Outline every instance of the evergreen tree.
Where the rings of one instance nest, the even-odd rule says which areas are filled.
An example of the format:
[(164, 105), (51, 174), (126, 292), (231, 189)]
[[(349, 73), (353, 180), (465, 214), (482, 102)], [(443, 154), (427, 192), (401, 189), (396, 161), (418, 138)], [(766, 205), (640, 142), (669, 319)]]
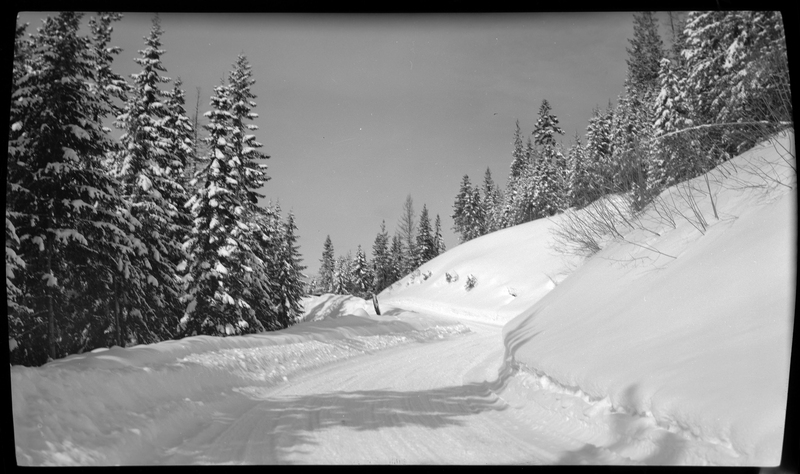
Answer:
[(483, 209), (485, 220), (485, 226), (484, 233), (488, 233), (500, 229), (499, 215), (498, 215), (502, 200), (502, 197), (499, 189), (493, 180), (490, 169), (488, 167), (484, 176), (483, 191)]
[(413, 201), (410, 195), (408, 195), (404, 204), (399, 224), (399, 231), (405, 245), (403, 263), (403, 275), (411, 272), (414, 268), (414, 262), (416, 253), (415, 244), (416, 226), (413, 205)]
[(437, 249), (432, 232), (430, 221), (426, 205), (424, 203), (420, 218), (416, 240), (416, 249), (417, 253), (416, 257), (415, 266), (417, 268), (426, 262), (436, 257), (437, 253)]
[(353, 270), (353, 262), (351, 254), (349, 253), (345, 256), (341, 256), (336, 259), (333, 276), (334, 282), (334, 294), (347, 295), (352, 294), (354, 283), (352, 278)]
[(402, 240), (398, 233), (393, 236), (390, 252), (391, 268), (392, 273), (389, 285), (399, 280), (405, 276), (404, 269), (404, 254)]
[(533, 208), (534, 218), (552, 215), (564, 208), (563, 204), (565, 193), (565, 173), (566, 167), (565, 160), (557, 145), (555, 138), (557, 134), (563, 135), (564, 131), (558, 126), (559, 121), (556, 116), (550, 113), (551, 108), (547, 100), (543, 100), (539, 110), (539, 116), (533, 132), (534, 142), (538, 149), (541, 159), (537, 160), (533, 176), (529, 176), (529, 180), (533, 181), (533, 194), (531, 203)]
[(352, 265), (351, 280), (355, 294), (361, 297), (365, 297), (373, 291), (372, 283), (373, 275), (367, 262), (366, 257), (360, 245), (358, 246), (355, 259)]
[(569, 150), (568, 154), (569, 172), (569, 199), (570, 205), (578, 208), (582, 208), (591, 202), (593, 197), (591, 176), (584, 147), (581, 143), (579, 137), (576, 131), (573, 145)]
[[(16, 363), (42, 364), (46, 359), (111, 343), (103, 329), (111, 327), (119, 341), (119, 322), (108, 320), (109, 277), (129, 268), (130, 259), (135, 252), (145, 250), (125, 231), (139, 224), (122, 211), (124, 206), (117, 192), (118, 183), (101, 166), (105, 156), (113, 146), (101, 121), (111, 112), (109, 103), (99, 91), (102, 80), (98, 73), (107, 58), (100, 57), (90, 38), (79, 35), (81, 13), (66, 12), (47, 18), (29, 42), (16, 41), (10, 125), (7, 188), (7, 245), (15, 248), (18, 236), (17, 256), (25, 265), (25, 272), (15, 275), (15, 286), (24, 293), (25, 304), (33, 313), (16, 312), (9, 315), (10, 336), (15, 337), (23, 322), (29, 330), (20, 349), (12, 354)], [(17, 269), (22, 268), (12, 256)]]
[(460, 242), (462, 243), (469, 240), (468, 236), (470, 232), (470, 224), (467, 213), (471, 205), (471, 201), (473, 193), (471, 183), (469, 177), (465, 174), (462, 179), (459, 191), (456, 197), (453, 208), (454, 211), (452, 217), (454, 222), (453, 231), (460, 235)]
[[(143, 224), (137, 236), (149, 251), (133, 261), (149, 284), (140, 292), (130, 291), (137, 288), (118, 278), (114, 280), (115, 294), (120, 294), (125, 302), (123, 312), (130, 324), (127, 328), (131, 338), (139, 342), (153, 342), (159, 340), (176, 326), (181, 309), (181, 289), (176, 274), (176, 267), (185, 257), (182, 242), (188, 233), (189, 219), (184, 210), (187, 196), (182, 185), (185, 159), (179, 145), (174, 140), (177, 132), (168, 125), (176, 119), (165, 105), (165, 97), (158, 84), (171, 81), (159, 73), (165, 72), (160, 58), (164, 51), (160, 49), (162, 30), (156, 16), (150, 34), (145, 40), (146, 47), (134, 61), (143, 68), (141, 72), (132, 75), (133, 83), (123, 113), (118, 116), (117, 125), (123, 129), (119, 176), (124, 197), (130, 204), (131, 216)], [(136, 314), (136, 319), (126, 316)]]
[(325, 239), (322, 259), (320, 260), (321, 264), (319, 275), (320, 275), (320, 280), (319, 284), (322, 291), (327, 293), (334, 292), (334, 279), (335, 261), (333, 245), (329, 235)]
[(434, 246), (436, 250), (436, 255), (442, 255), (446, 250), (445, 242), (444, 241), (441, 230), (441, 225), (440, 216), (437, 214), (435, 221), (434, 234), (433, 238), (434, 242)]
[[(746, 122), (762, 120), (792, 122), (792, 116), (785, 34), (780, 12), (717, 11), (713, 12), (690, 12), (686, 26), (686, 46), (683, 53), (687, 75), (685, 87), (686, 99), (692, 110), (695, 124)], [(721, 136), (724, 153), (712, 158), (719, 160), (737, 154), (761, 139), (754, 134), (735, 133), (732, 128)], [(708, 132), (719, 133), (719, 127)]]
[(175, 158), (173, 165), (176, 169), (180, 167), (183, 171), (182, 175), (176, 179), (187, 196), (192, 192), (190, 184), (195, 167), (196, 148), (194, 144), (194, 138), (196, 134), (192, 120), (186, 115), (185, 104), (185, 92), (182, 88), (182, 82), (179, 76), (174, 82), (172, 90), (163, 93), (166, 98), (167, 121), (166, 126), (170, 133), (170, 140), (169, 154)]
[(302, 272), (306, 267), (301, 264), (302, 260), (297, 243), (296, 227), (293, 214), (290, 212), (285, 222), (277, 254), (278, 260), (272, 280), (273, 284), (272, 298), (277, 307), (277, 317), (280, 328), (285, 328), (296, 322), (303, 312), (301, 300), (305, 295), (303, 280), (305, 276)]
[(259, 304), (251, 290), (254, 285), (267, 283), (266, 269), (260, 264), (252, 249), (256, 241), (248, 224), (259, 214), (257, 191), (267, 179), (264, 170), (267, 166), (258, 161), (268, 158), (257, 150), (261, 145), (250, 132), (256, 129), (255, 125), (246, 123), (257, 116), (250, 109), (255, 106), (250, 88), (255, 81), (251, 77), (251, 69), (246, 57), (239, 55), (228, 77), (228, 83), (216, 87), (212, 102), (213, 110), (205, 114), (208, 118), (206, 143), (208, 147), (207, 164), (194, 178), (205, 182), (188, 202), (194, 217), (194, 226), (191, 236), (186, 243), (190, 256), (187, 279), (188, 294), (186, 312), (181, 322), (181, 329), (184, 334), (236, 334), (274, 327), (275, 321), (258, 319), (259, 313), (253, 308)]
[(648, 192), (655, 193), (677, 182), (682, 181), (694, 175), (695, 160), (691, 151), (686, 149), (684, 137), (674, 136), (665, 136), (692, 125), (691, 112), (684, 100), (683, 95), (685, 76), (680, 67), (679, 63), (673, 64), (669, 59), (663, 58), (661, 64), (661, 69), (659, 73), (660, 83), (660, 92), (656, 99), (655, 108), (654, 138), (650, 144), (649, 150), (650, 156), (647, 180)]
[(613, 109), (610, 102), (604, 114), (597, 106), (594, 110), (587, 127), (587, 141), (585, 149), (590, 186), (590, 193), (588, 197), (590, 202), (612, 191), (611, 175), (612, 137)]
[(382, 221), (380, 231), (377, 235), (372, 248), (372, 259), (374, 280), (373, 285), (375, 292), (378, 293), (387, 287), (392, 281), (391, 259), (389, 252), (388, 234), (385, 228), (385, 221)]
[(519, 177), (523, 172), (523, 170), (529, 166), (528, 162), (530, 157), (523, 146), (521, 130), (520, 131), (519, 121), (517, 119), (513, 142), (514, 148), (512, 154), (513, 159), (510, 168), (509, 180)]
[(663, 43), (658, 31), (658, 23), (652, 12), (641, 12), (634, 15), (634, 38), (629, 40), (630, 48), (626, 48), (629, 57), (626, 61), (628, 68), (627, 82), (641, 98), (645, 102), (653, 98), (654, 92), (658, 86), (660, 62), (665, 55)]

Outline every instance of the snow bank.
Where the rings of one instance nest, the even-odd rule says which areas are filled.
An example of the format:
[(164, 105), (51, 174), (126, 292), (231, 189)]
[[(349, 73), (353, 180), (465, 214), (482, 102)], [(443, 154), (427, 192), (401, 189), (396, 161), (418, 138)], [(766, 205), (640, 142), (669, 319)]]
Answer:
[(166, 440), (182, 436), (178, 428), (211, 422), (215, 415), (214, 405), (222, 403), (238, 389), (255, 385), (268, 386), (283, 383), (310, 369), (401, 344), (436, 340), (470, 331), (463, 325), (448, 319), (435, 319), (398, 311), (385, 316), (368, 315), (362, 300), (324, 295), (304, 300), (306, 322), (281, 331), (225, 338), (202, 336), (126, 348), (101, 349), (51, 362), (40, 368), (11, 367), (11, 389), (17, 462), (21, 465), (82, 465), (137, 464), (139, 453), (150, 452)]
[[(577, 388), (590, 397), (609, 399), (613, 409), (643, 416), (685, 439), (702, 439), (719, 447), (713, 452), (683, 452), (674, 462), (774, 465), (780, 462), (787, 393), (795, 294), (795, 162), (787, 152), (794, 138), (783, 136), (778, 146), (763, 144), (708, 174), (720, 219), (714, 219), (710, 199), (697, 202), (710, 225), (704, 235), (684, 219), (679, 219), (676, 228), (654, 228), (661, 236), (629, 235), (630, 240), (644, 243), (676, 258), (663, 257), (630, 243), (614, 243), (595, 255), (541, 300), (507, 324), (503, 330), (507, 353), (515, 363), (547, 376), (561, 386)], [(778, 174), (788, 187), (763, 177)], [(698, 190), (708, 186), (701, 176), (693, 181)]]
[[(542, 219), (495, 232), (489, 235), (460, 244), (421, 266), (419, 270), (407, 276), (381, 292), (378, 296), (381, 307), (395, 307), (503, 324), (528, 308), (550, 291), (578, 265), (579, 259), (561, 255), (549, 248), (550, 230), (559, 222), (557, 217), (551, 220)], [(466, 282), (471, 275), (475, 280), (475, 286), (467, 290)]]

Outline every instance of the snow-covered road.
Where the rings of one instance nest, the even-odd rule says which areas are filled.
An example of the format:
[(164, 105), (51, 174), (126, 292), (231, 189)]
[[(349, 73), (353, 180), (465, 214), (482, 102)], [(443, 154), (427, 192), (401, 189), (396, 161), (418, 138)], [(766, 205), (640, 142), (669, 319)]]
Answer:
[(216, 405), (213, 418), (205, 423), (176, 430), (173, 439), (165, 440), (156, 453), (138, 453), (139, 459), (127, 459), (130, 463), (189, 464), (241, 463), (250, 464), (294, 463), (378, 464), (407, 463), (554, 463), (552, 449), (544, 450), (540, 447), (553, 442), (524, 425), (518, 412), (495, 393), (500, 386), (497, 375), (503, 360), (501, 326), (475, 322), (466, 322), (472, 332), (436, 341), (408, 344), (363, 355), (307, 372), (287, 384), (237, 388), (234, 394)]

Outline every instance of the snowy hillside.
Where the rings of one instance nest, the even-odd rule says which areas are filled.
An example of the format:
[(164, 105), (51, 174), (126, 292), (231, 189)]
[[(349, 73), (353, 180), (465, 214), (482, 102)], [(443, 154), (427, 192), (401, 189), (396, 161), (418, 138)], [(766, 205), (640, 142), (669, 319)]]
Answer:
[[(500, 323), (512, 318), (503, 329), (506, 358), (505, 371), (517, 374), (502, 396), (524, 403), (554, 404), (580, 421), (587, 444), (573, 453), (575, 462), (619, 462), (619, 457), (659, 464), (778, 464), (780, 460), (786, 402), (795, 296), (796, 182), (793, 135), (783, 136), (776, 142), (761, 145), (710, 172), (708, 184), (702, 176), (687, 184), (711, 191), (719, 218), (715, 220), (711, 199), (697, 199), (697, 210), (708, 219), (707, 230), (692, 222), (692, 209), (676, 195), (686, 187), (665, 189), (662, 202), (675, 202), (675, 228), (659, 220), (652, 208), (642, 217), (651, 221), (649, 232), (632, 230), (575, 268), (577, 262), (557, 256), (551, 249), (553, 237), (548, 233), (563, 217), (536, 221), (472, 240), (423, 265), (419, 276), (409, 276), (380, 294), (382, 304), (448, 314), (464, 314)], [(477, 284), (468, 292), (463, 284), (471, 273)], [(447, 283), (446, 273), (458, 273), (458, 282)]]

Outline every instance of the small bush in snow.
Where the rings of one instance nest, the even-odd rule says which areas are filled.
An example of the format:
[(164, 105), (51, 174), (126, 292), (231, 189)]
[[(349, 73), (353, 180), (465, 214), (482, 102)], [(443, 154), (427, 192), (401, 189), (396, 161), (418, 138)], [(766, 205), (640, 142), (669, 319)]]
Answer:
[(426, 280), (431, 277), (432, 273), (431, 271), (426, 271), (428, 272), (422, 273), (423, 280)]
[(458, 274), (455, 272), (447, 272), (446, 275), (446, 281), (449, 283), (454, 282), (458, 280)]
[(517, 297), (518, 293), (518, 291), (516, 288), (508, 287), (507, 286), (507, 290), (509, 294), (513, 297)]
[(467, 279), (465, 285), (466, 290), (468, 291), (475, 287), (477, 280), (475, 276), (471, 274), (467, 276)]

